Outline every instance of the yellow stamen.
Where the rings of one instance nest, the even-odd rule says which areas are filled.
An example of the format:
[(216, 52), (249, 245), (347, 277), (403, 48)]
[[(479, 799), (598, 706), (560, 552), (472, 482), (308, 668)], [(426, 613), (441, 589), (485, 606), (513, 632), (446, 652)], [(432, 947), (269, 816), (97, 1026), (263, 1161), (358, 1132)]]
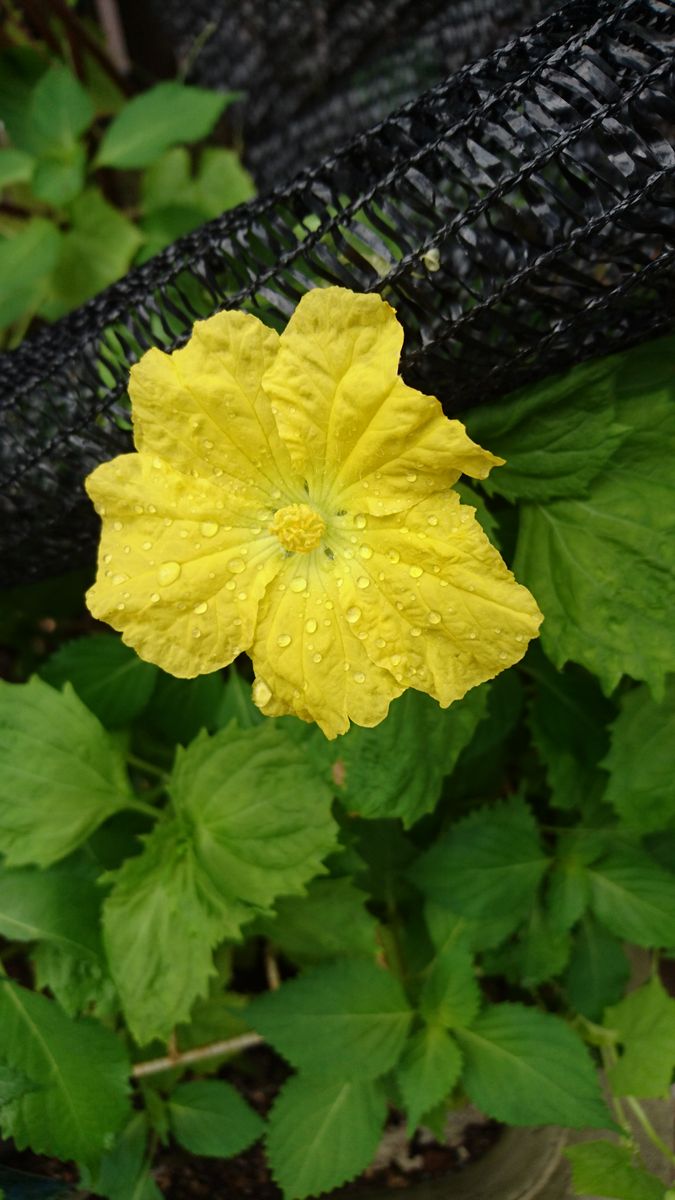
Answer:
[(275, 535), (286, 550), (301, 553), (308, 553), (319, 546), (326, 530), (326, 524), (320, 515), (310, 505), (293, 503), (277, 510), (269, 528), (271, 533)]

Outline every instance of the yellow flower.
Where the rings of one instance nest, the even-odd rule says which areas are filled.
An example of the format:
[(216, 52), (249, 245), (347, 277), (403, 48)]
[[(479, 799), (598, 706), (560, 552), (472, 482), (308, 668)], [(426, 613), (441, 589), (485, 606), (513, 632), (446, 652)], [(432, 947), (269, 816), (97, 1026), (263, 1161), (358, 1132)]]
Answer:
[(177, 676), (191, 677), (223, 667), (245, 650), (255, 667), (254, 699), (266, 715), (294, 714), (319, 724), (329, 738), (347, 730), (350, 720), (371, 727), (385, 718), (390, 702), (410, 686), (430, 693), (444, 707), (521, 658), (542, 617), (528, 590), (517, 584), (468, 508), (451, 489), (461, 472), (483, 479), (499, 460), (473, 443), (460, 423), (446, 418), (438, 401), (407, 386), (396, 374), (403, 335), (393, 309), (380, 298), (333, 287), (306, 293), (281, 336), (243, 312), (223, 312), (196, 324), (187, 346), (170, 354), (152, 348), (130, 371), (136, 451), (96, 468), (86, 484), (103, 522), (97, 579), (87, 596), (92, 615), (117, 628), (141, 656)]

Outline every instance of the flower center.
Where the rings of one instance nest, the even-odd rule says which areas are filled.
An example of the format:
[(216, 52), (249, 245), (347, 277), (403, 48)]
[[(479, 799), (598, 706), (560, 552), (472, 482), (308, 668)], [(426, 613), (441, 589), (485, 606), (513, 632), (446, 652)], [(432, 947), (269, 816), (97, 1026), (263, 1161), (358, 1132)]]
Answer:
[(278, 539), (285, 549), (292, 552), (307, 553), (318, 547), (326, 530), (326, 524), (320, 515), (308, 505), (303, 503), (294, 503), (277, 510), (269, 529)]

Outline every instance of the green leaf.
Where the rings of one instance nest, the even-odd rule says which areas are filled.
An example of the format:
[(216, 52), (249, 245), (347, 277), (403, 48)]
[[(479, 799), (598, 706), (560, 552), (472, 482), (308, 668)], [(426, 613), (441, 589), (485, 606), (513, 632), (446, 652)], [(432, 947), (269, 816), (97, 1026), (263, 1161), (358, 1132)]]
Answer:
[(675, 1064), (675, 1001), (667, 995), (658, 977), (653, 977), (648, 983), (630, 993), (618, 1004), (606, 1010), (604, 1021), (606, 1027), (616, 1032), (623, 1051), (618, 1062), (608, 1073), (609, 1081), (615, 1094), (646, 1098), (667, 1096)]
[(590, 884), (584, 865), (573, 858), (556, 861), (548, 878), (547, 897), (547, 916), (553, 930), (563, 932), (570, 929), (580, 920), (587, 908), (590, 897)]
[(61, 242), (61, 235), (52, 223), (41, 218), (34, 218), (25, 224), (19, 233), (10, 238), (0, 240), (0, 328), (10, 324), (30, 309), (41, 286), (46, 286), (46, 281), (56, 262)]
[(0, 151), (0, 190), (15, 183), (28, 182), (31, 177), (36, 163), (32, 156), (20, 150), (3, 148)]
[(40, 1089), (25, 1094), (0, 1110), (0, 1122), (4, 1136), (13, 1138), (20, 1150), (29, 1146), (34, 1152), (90, 1163), (96, 1160), (129, 1115), (128, 1086), (129, 1065), (122, 1043), (108, 1030), (88, 1019), (73, 1021), (62, 1012), (56, 1003), (8, 981), (0, 981), (0, 1055), (7, 1063), (36, 1081)]
[(675, 876), (660, 867), (652, 857), (643, 850), (626, 848), (612, 853), (590, 868), (591, 906), (598, 919), (618, 936), (646, 948), (675, 945)]
[(673, 825), (675, 818), (675, 790), (673, 783), (675, 732), (675, 677), (668, 682), (663, 703), (656, 703), (645, 686), (636, 688), (623, 697), (620, 714), (612, 727), (611, 748), (602, 765), (611, 773), (604, 798), (616, 809), (624, 826), (640, 833), (656, 832)]
[(412, 1035), (407, 1042), (396, 1070), (396, 1076), (408, 1120), (408, 1130), (410, 1137), (421, 1122), (421, 1118), (450, 1094), (458, 1081), (462, 1068), (462, 1056), (454, 1037), (438, 1025), (427, 1025)]
[(488, 919), (501, 912), (510, 917), (511, 928), (515, 928), (528, 912), (548, 862), (541, 848), (535, 821), (524, 802), (517, 798), (492, 806), (484, 806), (450, 828), (415, 864), (411, 872), (412, 878), (428, 897), (462, 915), (477, 920)]
[(111, 1200), (142, 1200), (144, 1194), (146, 1148), (148, 1137), (148, 1121), (145, 1112), (136, 1112), (118, 1137), (113, 1147), (105, 1153), (94, 1171), (83, 1168), (81, 1182), (83, 1187)]
[(499, 494), (510, 500), (546, 500), (585, 494), (589, 484), (611, 457), (621, 441), (624, 430), (616, 421), (613, 389), (614, 359), (610, 358), (579, 366), (564, 374), (551, 377), (511, 394), (497, 404), (477, 406), (467, 414), (467, 428), (472, 438), (506, 460), (506, 464), (481, 484), (488, 494)]
[(138, 262), (144, 262), (156, 255), (165, 247), (204, 223), (206, 219), (204, 215), (198, 208), (185, 205), (169, 204), (164, 207), (153, 210), (150, 214), (142, 218), (139, 224), (144, 238), (144, 243), (138, 256)]
[(227, 149), (208, 147), (202, 152), (193, 189), (194, 202), (211, 218), (218, 216), (223, 212), (231, 209), (253, 197), (256, 193), (255, 184), (250, 174), (242, 165), (236, 153)]
[(89, 188), (75, 199), (70, 206), (71, 229), (63, 235), (61, 251), (52, 276), (49, 295), (41, 306), (41, 314), (51, 321), (81, 304), (126, 273), (143, 238), (136, 226), (105, 200), (97, 188)]
[(169, 1099), (169, 1116), (172, 1133), (182, 1146), (193, 1154), (220, 1157), (227, 1157), (238, 1154), (263, 1135), (265, 1123), (230, 1084), (219, 1080), (199, 1080), (179, 1085)]
[(46, 941), (38, 944), (33, 951), (31, 957), (35, 975), (35, 987), (41, 990), (47, 989), (71, 1017), (86, 1014), (103, 1018), (117, 1014), (119, 1008), (114, 987), (109, 977), (103, 961), (80, 957), (64, 949), (58, 943)]
[(514, 969), (515, 981), (527, 988), (533, 988), (561, 974), (567, 964), (571, 949), (571, 941), (568, 933), (555, 927), (549, 915), (540, 903), (534, 903), (520, 934), (515, 948)]
[[(674, 339), (664, 339), (617, 358), (617, 418), (631, 430), (602, 473), (592, 482), (589, 498), (523, 506), (514, 568), (517, 578), (531, 589), (546, 617), (541, 634), (543, 648), (557, 667), (572, 658), (598, 676), (606, 693), (612, 691), (624, 673), (648, 683), (658, 698), (663, 694), (664, 675), (675, 670), (675, 638), (671, 616), (675, 599), (675, 510), (673, 499), (672, 461), (675, 448), (675, 383), (667, 366), (673, 355)], [(635, 361), (644, 368), (640, 376), (632, 369)]]
[(8, 866), (28, 864), (47, 866), (73, 851), (107, 818), (130, 804), (131, 795), (121, 753), (106, 731), (67, 685), (61, 694), (36, 678), (24, 685), (0, 683), (0, 752), (4, 764), (0, 779), (0, 846)]
[(380, 1139), (386, 1115), (386, 1094), (379, 1083), (329, 1082), (294, 1077), (286, 1084), (271, 1110), (267, 1147), (271, 1171), (286, 1200), (300, 1200), (332, 1190), (361, 1173), (373, 1159)]
[(170, 743), (186, 745), (193, 740), (202, 729), (214, 730), (218, 725), (218, 711), (224, 695), (225, 682), (221, 672), (204, 675), (191, 680), (177, 679), (160, 670), (157, 676), (157, 682), (145, 715), (148, 723), (154, 733)]
[[(215, 716), (216, 728), (225, 728), (231, 721), (235, 721), (241, 729), (250, 729), (268, 720), (253, 703), (251, 696), (251, 686), (239, 673), (233, 665), (227, 673)], [(292, 722), (295, 718), (288, 718), (282, 724), (284, 728)], [(304, 721), (297, 723), (305, 725)]]
[(185, 1020), (196, 997), (204, 994), (213, 969), (211, 951), (224, 938), (237, 938), (242, 923), (270, 909), (276, 896), (301, 892), (308, 881), (322, 870), (321, 861), (335, 846), (336, 829), (330, 814), (331, 795), (293, 743), (271, 725), (248, 731), (229, 729), (209, 738), (204, 734), (178, 755), (169, 786), (176, 817), (160, 823), (146, 840), (142, 854), (130, 859), (112, 877), (116, 884), (104, 907), (104, 936), (112, 972), (134, 1037), (143, 1044), (155, 1037), (166, 1038), (175, 1025)]
[(608, 1200), (666, 1200), (663, 1183), (655, 1176), (633, 1163), (634, 1153), (630, 1147), (606, 1141), (594, 1141), (569, 1147), (564, 1151), (572, 1166), (573, 1184), (575, 1195), (586, 1196), (591, 1200), (600, 1194)]
[(308, 965), (341, 957), (374, 958), (377, 948), (376, 940), (377, 922), (365, 908), (366, 895), (355, 887), (349, 878), (315, 880), (309, 885), (307, 897), (283, 897), (275, 904), (275, 916), (259, 920), (255, 928), (270, 940), (291, 961), (300, 965)]
[(472, 920), (453, 912), (446, 907), (429, 900), (424, 907), (424, 915), (432, 942), (438, 954), (443, 953), (446, 947), (455, 945), (458, 939), (465, 939), (470, 948), (475, 952), (491, 948), (505, 940), (513, 929), (513, 920), (510, 914), (502, 913), (488, 919)]
[(22, 1072), (0, 1061), (0, 1109), (4, 1106), (17, 1100), (28, 1092), (35, 1090), (37, 1085)]
[(591, 1059), (581, 1041), (563, 1021), (556, 1017), (519, 1004), (502, 1003), (485, 1009), (470, 1030), (458, 1030), (456, 1034), (465, 1057), (462, 1083), (473, 1102), (490, 1116), (513, 1125), (557, 1124), (574, 1128), (612, 1128), (612, 1119), (603, 1101), (598, 1080)]
[(591, 917), (584, 918), (575, 936), (569, 966), (563, 983), (571, 1008), (593, 1021), (600, 1020), (606, 1006), (622, 997), (630, 974), (630, 965), (620, 941)]
[(168, 150), (145, 170), (140, 180), (141, 208), (146, 215), (165, 207), (168, 201), (181, 205), (191, 205), (193, 201), (190, 152), (183, 147), (177, 147)]
[[(451, 1028), (471, 1025), (479, 1010), (481, 1002), (481, 994), (475, 976), (472, 956), (462, 938), (448, 947), (433, 960), (421, 991), (419, 1005), (420, 1013), (426, 1020)], [(437, 1101), (431, 1101), (425, 1108), (431, 1108)]]
[(0, 112), (5, 129), (14, 145), (21, 150), (29, 150), (27, 142), (32, 94), (36, 84), (46, 69), (46, 64), (42, 55), (25, 46), (8, 48), (0, 52)]
[(13, 941), (47, 941), (74, 956), (94, 962), (100, 961), (102, 951), (98, 926), (100, 891), (92, 881), (64, 864), (44, 870), (29, 867), (12, 870), (0, 866), (0, 934)]
[(60, 148), (38, 160), (32, 182), (32, 191), (36, 197), (54, 206), (60, 207), (75, 199), (84, 188), (85, 181), (86, 153), (83, 145), (75, 143), (72, 147)]
[(251, 1024), (295, 1067), (312, 1076), (323, 1080), (370, 1079), (383, 1074), (395, 1065), (404, 1045), (412, 1015), (399, 982), (389, 973), (373, 964), (356, 960), (344, 960), (307, 971), (303, 976), (285, 983), (278, 991), (255, 998), (248, 1011)]
[(536, 692), (529, 710), (529, 719), (534, 743), (545, 765), (553, 803), (558, 807), (567, 809), (582, 805), (586, 797), (605, 784), (606, 776), (597, 768), (608, 748), (610, 738), (606, 727), (613, 715), (615, 709), (603, 696), (595, 679), (577, 667), (567, 667), (564, 672), (555, 670), (537, 646), (528, 657), (526, 667), (536, 684)]
[(156, 667), (142, 660), (115, 635), (99, 634), (91, 637), (74, 640), (60, 647), (41, 668), (41, 677), (54, 688), (61, 688), (66, 681), (71, 684), (82, 701), (105, 726), (112, 728), (130, 723), (145, 709), (155, 685), (158, 671)]
[(27, 147), (32, 153), (42, 156), (57, 147), (72, 147), (78, 137), (86, 130), (94, 116), (94, 106), (86, 91), (72, 73), (61, 64), (55, 63), (43, 74), (32, 93), (27, 126)]
[(155, 160), (168, 148), (179, 143), (199, 141), (208, 135), (217, 121), (232, 95), (208, 91), (171, 81), (158, 84), (128, 102), (110, 124), (102, 140), (97, 157), (97, 165), (121, 168), (135, 168), (147, 166)]
[(488, 688), (475, 688), (463, 699), (444, 711), (427, 695), (410, 689), (392, 704), (388, 718), (374, 729), (367, 729), (354, 725), (340, 740), (333, 753), (345, 773), (340, 799), (347, 809), (367, 818), (401, 818), (405, 828), (410, 826), (435, 807), (440, 794), (443, 777), (451, 772), (463, 748), (468, 744), (479, 722), (486, 712)]

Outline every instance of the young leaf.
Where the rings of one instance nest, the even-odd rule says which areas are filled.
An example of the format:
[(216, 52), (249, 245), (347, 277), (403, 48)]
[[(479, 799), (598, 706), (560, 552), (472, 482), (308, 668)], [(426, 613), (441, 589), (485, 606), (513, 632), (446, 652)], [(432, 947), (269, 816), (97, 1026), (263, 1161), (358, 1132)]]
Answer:
[(583, 919), (574, 939), (569, 965), (564, 981), (565, 990), (571, 1007), (592, 1021), (599, 1021), (606, 1006), (616, 1001), (623, 995), (630, 973), (630, 964), (620, 941), (590, 916)]
[(143, 853), (128, 860), (114, 876), (115, 886), (104, 906), (104, 936), (110, 964), (133, 1035), (142, 1044), (155, 1037), (166, 1038), (175, 1025), (186, 1019), (195, 997), (204, 994), (212, 970), (212, 950), (220, 940), (238, 937), (241, 924), (261, 911), (269, 911), (276, 896), (301, 892), (308, 881), (321, 871), (321, 860), (334, 848), (336, 829), (330, 814), (331, 795), (299, 751), (281, 732), (270, 725), (248, 731), (226, 730), (211, 738), (201, 735), (187, 750), (179, 752), (169, 786), (176, 814), (175, 820), (161, 822), (147, 839)]
[(612, 1128), (612, 1120), (603, 1100), (598, 1080), (591, 1059), (579, 1038), (559, 1018), (519, 1004), (502, 1003), (485, 1009), (470, 1030), (458, 1030), (456, 1034), (465, 1058), (462, 1083), (473, 1102), (490, 1116), (513, 1125), (558, 1124), (569, 1127)]
[(0, 190), (15, 183), (26, 182), (30, 180), (36, 163), (32, 156), (20, 150), (3, 148), (0, 151)]
[(466, 697), (444, 711), (424, 693), (410, 690), (392, 704), (388, 719), (372, 730), (354, 725), (340, 741), (334, 753), (344, 779), (339, 798), (347, 809), (367, 818), (401, 818), (406, 829), (435, 807), (439, 796), (443, 777), (451, 772), (463, 748), (468, 744), (479, 722), (486, 713), (488, 688), (474, 688)]
[(386, 1095), (380, 1084), (371, 1082), (346, 1082), (328, 1083), (296, 1076), (285, 1085), (270, 1114), (267, 1147), (271, 1171), (286, 1200), (305, 1200), (336, 1188), (353, 1178), (368, 1166), (375, 1154), (386, 1116)]
[(675, 1001), (668, 996), (658, 978), (654, 976), (648, 983), (630, 993), (618, 1004), (606, 1010), (604, 1021), (606, 1027), (616, 1032), (623, 1051), (618, 1062), (609, 1072), (609, 1082), (615, 1094), (647, 1098), (667, 1095), (675, 1065)]
[(124, 168), (144, 167), (156, 160), (166, 149), (179, 143), (199, 141), (208, 135), (228, 103), (234, 98), (233, 94), (221, 93), (185, 86), (175, 80), (158, 84), (128, 102), (111, 123), (102, 139), (97, 158), (97, 165)]
[[(481, 993), (475, 977), (472, 957), (464, 941), (460, 940), (448, 947), (433, 960), (421, 991), (419, 1007), (421, 1015), (427, 1020), (451, 1028), (471, 1025), (477, 1014), (481, 1003)], [(425, 1108), (431, 1108), (436, 1101), (431, 1101)]]
[(96, 1160), (129, 1115), (128, 1086), (129, 1065), (122, 1043), (108, 1030), (88, 1019), (73, 1021), (62, 1012), (56, 1003), (3, 979), (0, 983), (0, 1057), (11, 1067), (25, 1074), (40, 1086), (0, 1109), (0, 1123), (5, 1137), (12, 1137), (20, 1150), (29, 1146), (35, 1152), (90, 1163)]
[(575, 1195), (593, 1197), (601, 1194), (607, 1200), (666, 1200), (663, 1183), (655, 1176), (634, 1164), (633, 1150), (628, 1146), (618, 1145), (608, 1141), (594, 1141), (569, 1147), (564, 1151), (572, 1166), (573, 1184)]
[(146, 706), (155, 685), (158, 669), (153, 665), (143, 661), (117, 637), (109, 634), (100, 634), (78, 639), (61, 646), (49, 659), (40, 672), (42, 678), (53, 687), (60, 688), (67, 682), (71, 684), (82, 701), (106, 727), (112, 728), (129, 723), (137, 717)]
[(117, 1138), (111, 1149), (107, 1150), (93, 1171), (82, 1165), (80, 1185), (109, 1200), (142, 1200), (144, 1183), (146, 1147), (148, 1138), (148, 1120), (145, 1112), (136, 1112)]
[(286, 983), (278, 991), (255, 998), (248, 1010), (249, 1021), (294, 1066), (313, 1078), (332, 1080), (370, 1079), (382, 1075), (394, 1066), (404, 1045), (412, 1015), (401, 986), (390, 973), (372, 964), (355, 960), (344, 960), (307, 971), (303, 976)]
[(527, 913), (548, 862), (541, 848), (535, 821), (522, 799), (515, 798), (493, 806), (484, 806), (450, 828), (415, 864), (411, 872), (412, 878), (428, 897), (464, 916), (478, 920), (492, 917), (499, 912), (510, 915), (511, 929), (515, 928)]
[(671, 826), (675, 820), (675, 791), (673, 787), (673, 746), (675, 742), (675, 679), (670, 679), (662, 703), (656, 703), (644, 685), (624, 695), (620, 714), (612, 727), (611, 748), (602, 765), (611, 772), (604, 799), (616, 809), (624, 826), (641, 833), (655, 832)]
[(168, 1107), (171, 1130), (178, 1142), (193, 1154), (220, 1157), (227, 1157), (238, 1154), (263, 1135), (265, 1123), (230, 1084), (220, 1080), (197, 1080), (177, 1086), (171, 1096)]
[(45, 282), (56, 262), (61, 242), (61, 234), (52, 223), (41, 218), (34, 218), (23, 226), (20, 232), (9, 238), (0, 240), (0, 328), (8, 325), (24, 314), (32, 305), (39, 289)]
[(650, 855), (638, 848), (627, 848), (608, 855), (589, 869), (589, 878), (591, 889), (591, 906), (597, 918), (619, 937), (648, 948), (675, 945), (675, 876), (660, 867)]
[(355, 957), (374, 958), (377, 948), (376, 940), (377, 922), (365, 909), (366, 895), (357, 889), (348, 878), (318, 879), (310, 883), (306, 897), (288, 897), (279, 899), (275, 906), (275, 916), (262, 918), (257, 922), (256, 929), (269, 938), (284, 955), (299, 965), (308, 965), (341, 957)]
[(577, 366), (564, 374), (551, 377), (513, 393), (497, 404), (476, 406), (466, 417), (470, 436), (505, 459), (506, 464), (481, 484), (488, 494), (499, 494), (510, 500), (545, 500), (586, 494), (588, 485), (611, 457), (622, 439), (624, 429), (617, 424), (612, 386), (616, 359), (606, 359)]
[(462, 1056), (454, 1037), (438, 1025), (427, 1025), (412, 1035), (406, 1044), (396, 1070), (396, 1076), (408, 1119), (408, 1131), (411, 1136), (423, 1116), (450, 1094), (458, 1081), (462, 1067)]
[(61, 694), (36, 678), (23, 685), (0, 684), (0, 753), (4, 762), (0, 780), (0, 846), (8, 866), (32, 863), (45, 867), (65, 856), (82, 843), (107, 817), (129, 805), (131, 795), (121, 753), (108, 734), (68, 686)]
[(94, 115), (94, 106), (88, 94), (73, 74), (61, 64), (55, 63), (43, 74), (32, 93), (28, 119), (26, 148), (36, 155), (43, 156), (58, 148), (70, 148), (91, 123)]
[(38, 944), (32, 952), (31, 957), (35, 975), (35, 986), (40, 990), (48, 989), (68, 1015), (75, 1016), (86, 1014), (104, 1018), (117, 1013), (119, 1008), (114, 987), (103, 962), (79, 957), (63, 949), (57, 943), (44, 941)]

